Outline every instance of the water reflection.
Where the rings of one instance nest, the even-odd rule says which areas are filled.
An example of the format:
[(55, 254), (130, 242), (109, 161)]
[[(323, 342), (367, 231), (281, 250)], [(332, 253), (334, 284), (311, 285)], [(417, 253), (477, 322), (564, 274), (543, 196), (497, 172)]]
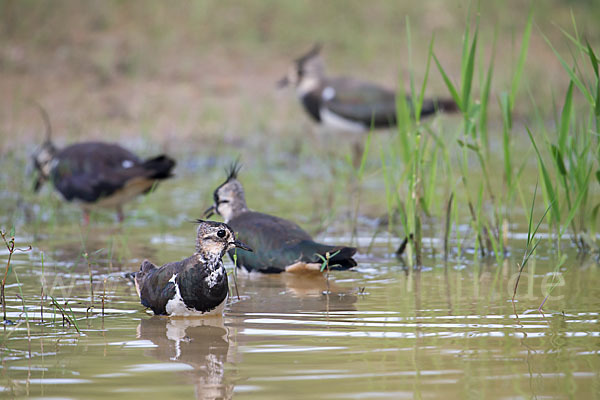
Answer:
[[(490, 259), (442, 263), (438, 259), (426, 258), (423, 272), (409, 272), (388, 255), (388, 248), (373, 248), (374, 256), (365, 256), (357, 269), (333, 273), (328, 281), (322, 274), (237, 275), (238, 300), (231, 276), (232, 293), (224, 318), (213, 320), (152, 318), (142, 313), (139, 301), (118, 270), (132, 270), (139, 266), (139, 259), (148, 254), (160, 260), (176, 257), (189, 246), (185, 234), (164, 235), (166, 246), (140, 230), (122, 244), (97, 230), (84, 242), (88, 249), (104, 248), (92, 256), (96, 313), (87, 312), (90, 294), (88, 265), (79, 255), (81, 240), (59, 241), (45, 256), (45, 293), (54, 295), (62, 305), (68, 300), (84, 334), (61, 324), (59, 312), (55, 321), (50, 309), (45, 309), (46, 323), (38, 324), (41, 263), (30, 254), (17, 254), (14, 259), (21, 284), (9, 283), (7, 309), (9, 318), (23, 322), (7, 329), (7, 339), (2, 344), (2, 369), (5, 382), (0, 381), (0, 389), (15, 396), (66, 397), (142, 397), (182, 397), (194, 391), (197, 398), (281, 398), (293, 394), (298, 398), (312, 398), (316, 392), (323, 398), (391, 398), (408, 397), (489, 398), (568, 397), (593, 398), (599, 386), (598, 363), (598, 264), (592, 259), (572, 261), (562, 272), (562, 280), (545, 303), (545, 316), (536, 311), (546, 295), (556, 265), (543, 257), (532, 258), (522, 277), (516, 305), (517, 319), (511, 299), (517, 262), (510, 260), (499, 266)], [(14, 295), (22, 289), (30, 325), (30, 341), (21, 298)], [(100, 316), (99, 296), (104, 293), (106, 288), (106, 315)], [(146, 243), (148, 250), (134, 243)], [(115, 369), (115, 358), (121, 365)]]
[(188, 318), (182, 319), (158, 317), (142, 319), (137, 329), (137, 335), (139, 339), (151, 341), (157, 346), (146, 350), (144, 353), (162, 361), (177, 361), (190, 365), (194, 369), (182, 373), (190, 383), (195, 385), (196, 398), (203, 399), (231, 398), (233, 393), (233, 384), (225, 382), (225, 365), (229, 360), (229, 341), (228, 332), (221, 318)]
[(47, 260), (50, 264), (69, 267), (73, 265), (87, 265), (83, 254), (87, 253), (91, 264), (110, 264), (110, 267), (122, 268), (122, 259), (140, 259), (156, 257), (157, 248), (145, 240), (130, 240), (130, 235), (136, 233), (121, 226), (111, 227), (93, 227), (84, 227), (73, 237), (72, 232), (68, 237), (63, 237), (59, 234), (50, 242), (43, 243), (36, 247), (45, 252)]
[(231, 313), (267, 312), (272, 313), (292, 312), (294, 311), (305, 312), (350, 311), (356, 310), (355, 305), (357, 300), (356, 289), (343, 287), (319, 273), (298, 274), (286, 273), (279, 274), (240, 274), (237, 279), (239, 294), (251, 297), (253, 301), (243, 301), (235, 302), (231, 307)]

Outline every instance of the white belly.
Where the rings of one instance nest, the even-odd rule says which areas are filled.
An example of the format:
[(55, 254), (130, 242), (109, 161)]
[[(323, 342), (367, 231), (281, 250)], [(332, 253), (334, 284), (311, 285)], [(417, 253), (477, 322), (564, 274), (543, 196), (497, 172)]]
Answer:
[(339, 116), (330, 111), (324, 107), (320, 107), (320, 116), (322, 124), (327, 127), (339, 130), (354, 132), (364, 132), (368, 130), (362, 123), (350, 120)]

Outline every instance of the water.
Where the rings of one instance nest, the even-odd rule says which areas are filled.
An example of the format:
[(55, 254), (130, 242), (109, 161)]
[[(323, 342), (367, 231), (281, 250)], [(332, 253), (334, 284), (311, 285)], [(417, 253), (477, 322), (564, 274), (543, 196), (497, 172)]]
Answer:
[[(424, 271), (411, 274), (403, 263), (391, 255), (399, 239), (379, 236), (369, 254), (359, 254), (356, 270), (332, 273), (329, 278), (314, 276), (237, 274), (238, 298), (234, 289), (223, 318), (199, 319), (172, 319), (152, 316), (139, 304), (132, 285), (121, 274), (136, 268), (144, 257), (164, 261), (181, 258), (192, 249), (193, 225), (154, 235), (143, 227), (127, 230), (129, 247), (113, 246), (90, 256), (94, 285), (94, 308), (87, 310), (90, 304), (88, 264), (77, 256), (82, 246), (81, 238), (55, 237), (44, 239), (45, 261), (43, 277), (48, 292), (62, 304), (68, 298), (81, 335), (46, 303), (42, 324), (39, 304), (42, 275), (39, 250), (17, 255), (14, 262), (30, 319), (29, 334), (17, 283), (9, 280), (7, 317), (18, 324), (7, 326), (2, 343), (1, 389), (6, 397), (59, 398), (198, 398), (299, 399), (396, 398), (598, 398), (600, 394), (600, 280), (595, 260), (571, 258), (555, 278), (552, 256), (536, 256), (523, 278), (515, 306), (509, 301), (516, 270), (516, 255), (499, 267), (493, 260), (454, 259), (446, 264), (427, 246)], [(90, 249), (100, 248), (121, 234), (118, 229), (93, 228), (83, 243)], [(558, 284), (544, 305), (544, 315), (537, 311), (553, 278)], [(331, 242), (348, 240), (331, 234), (321, 239)], [(370, 243), (372, 234), (359, 237), (359, 243)]]

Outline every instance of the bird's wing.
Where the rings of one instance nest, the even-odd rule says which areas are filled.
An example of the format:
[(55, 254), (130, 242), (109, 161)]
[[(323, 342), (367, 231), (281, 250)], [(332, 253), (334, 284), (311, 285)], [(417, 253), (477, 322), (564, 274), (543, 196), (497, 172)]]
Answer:
[(193, 256), (184, 260), (166, 264), (159, 268), (153, 264), (146, 260), (142, 264), (140, 270), (136, 275), (136, 284), (139, 288), (141, 302), (145, 307), (149, 307), (158, 315), (166, 314), (166, 304), (175, 294), (174, 276), (184, 270), (191, 263), (195, 262)]
[(336, 78), (326, 80), (321, 93), (323, 98), (324, 106), (333, 112), (345, 118), (359, 122), (369, 126), (372, 122), (376, 126), (395, 123), (396, 117), (396, 109), (395, 92), (374, 84), (349, 78)]
[(57, 162), (52, 171), (52, 179), (57, 189), (68, 200), (76, 199), (88, 202), (93, 202), (101, 198), (109, 196), (121, 188), (130, 180), (137, 177), (146, 177), (150, 173), (136, 155), (117, 145), (94, 142), (87, 142), (70, 146), (62, 150), (57, 156)]
[(251, 247), (253, 252), (236, 249), (238, 265), (243, 266), (250, 270), (260, 270), (264, 272), (281, 272), (287, 266), (299, 260), (300, 254), (294, 248), (302, 241), (311, 240), (310, 235), (292, 221), (265, 214), (254, 212), (246, 212), (228, 222), (234, 230), (237, 238)]

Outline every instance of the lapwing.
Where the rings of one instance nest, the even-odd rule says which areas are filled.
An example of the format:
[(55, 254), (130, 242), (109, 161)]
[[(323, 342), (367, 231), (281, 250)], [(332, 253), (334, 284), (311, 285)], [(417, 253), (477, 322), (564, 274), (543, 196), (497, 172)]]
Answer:
[[(214, 191), (214, 204), (205, 211), (205, 217), (209, 217), (216, 213), (223, 217), (224, 221), (234, 230), (238, 238), (253, 248), (254, 252), (237, 251), (237, 267), (243, 267), (248, 271), (256, 271), (267, 273), (319, 271), (323, 263), (322, 257), (326, 258), (329, 253), (329, 266), (333, 269), (346, 269), (356, 266), (356, 262), (352, 257), (356, 252), (357, 248), (349, 247), (328, 245), (315, 242), (310, 235), (294, 222), (274, 216), (249, 210), (246, 204), (243, 186), (237, 178), (239, 167), (235, 162), (229, 170), (226, 181)], [(229, 255), (233, 258), (232, 251)]]
[(223, 264), (222, 258), (226, 251), (238, 248), (248, 252), (253, 251), (236, 238), (232, 229), (226, 224), (213, 221), (197, 220), (198, 226), (195, 254), (181, 261), (169, 263), (159, 267), (146, 260), (142, 263), (139, 271), (133, 274), (135, 286), (142, 305), (151, 309), (157, 315), (182, 316), (198, 316), (221, 315), (228, 295), (228, 284), (227, 273)]
[(172, 176), (171, 172), (175, 165), (175, 161), (166, 155), (160, 155), (143, 161), (130, 151), (117, 144), (92, 141), (73, 144), (61, 149), (56, 148), (51, 139), (51, 130), (47, 114), (42, 110), (46, 127), (46, 139), (39, 150), (33, 155), (33, 163), (37, 172), (37, 178), (34, 185), (34, 191), (38, 191), (45, 181), (49, 180), (66, 201), (79, 203), (84, 213), (84, 224), (89, 223), (89, 212), (95, 208), (115, 208), (119, 222), (123, 220), (123, 204), (144, 193), (150, 191), (157, 182)]
[[(277, 82), (279, 87), (294, 86), (298, 97), (308, 115), (316, 122), (334, 129), (355, 132), (364, 132), (374, 128), (388, 128), (396, 125), (396, 92), (375, 84), (348, 77), (330, 77), (326, 75), (324, 62), (320, 54), (321, 46), (317, 44), (308, 52), (295, 60), (287, 75)], [(454, 112), (459, 110), (456, 104), (452, 99), (424, 99), (421, 111), (421, 117), (433, 115), (438, 111)], [(411, 101), (407, 98), (409, 106)]]

